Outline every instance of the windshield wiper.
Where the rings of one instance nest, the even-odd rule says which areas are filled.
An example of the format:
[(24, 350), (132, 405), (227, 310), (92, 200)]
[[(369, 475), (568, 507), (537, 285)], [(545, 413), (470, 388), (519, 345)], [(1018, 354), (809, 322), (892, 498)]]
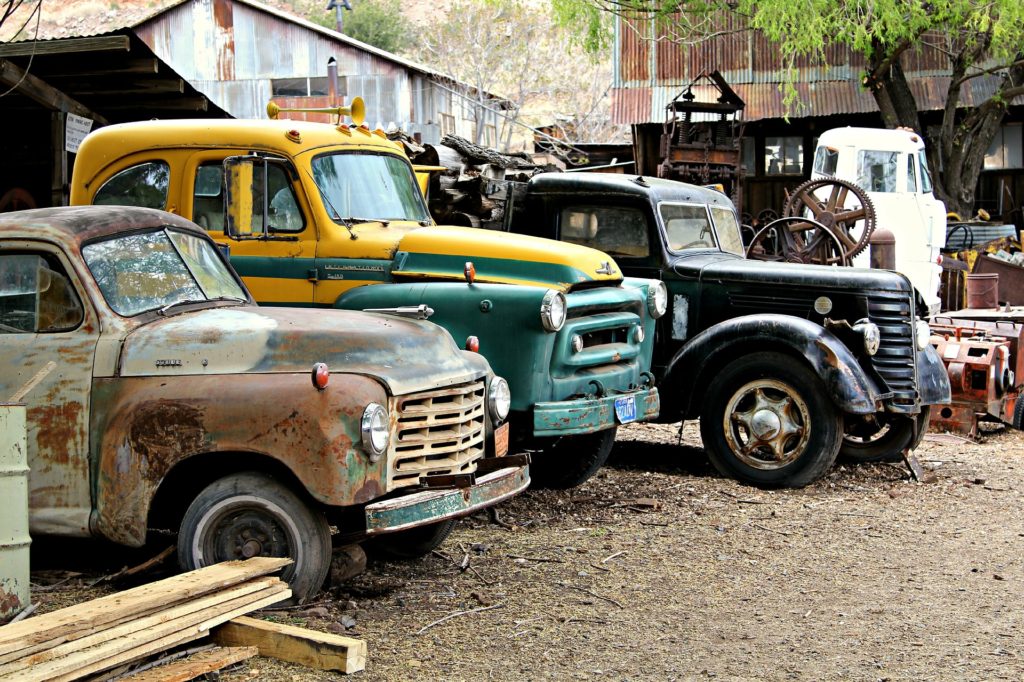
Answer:
[(379, 223), (386, 228), (390, 225), (391, 219), (368, 218), (356, 217), (349, 217), (345, 218), (338, 218), (350, 225), (361, 223), (370, 223), (374, 222)]
[(233, 296), (218, 296), (218, 297), (199, 299), (181, 299), (165, 305), (157, 310), (159, 315), (166, 316), (167, 311), (176, 306), (192, 304), (200, 304), (215, 301), (229, 301), (241, 303), (247, 302), (246, 299)]

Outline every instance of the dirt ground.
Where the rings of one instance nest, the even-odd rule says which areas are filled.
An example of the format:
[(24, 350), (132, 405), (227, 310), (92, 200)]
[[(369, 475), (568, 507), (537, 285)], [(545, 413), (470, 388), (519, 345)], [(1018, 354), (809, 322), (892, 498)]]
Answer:
[[(704, 455), (695, 426), (688, 424), (680, 436), (678, 426), (634, 425), (621, 430), (612, 461), (597, 477), (573, 492), (531, 491), (501, 506), (499, 526), (482, 514), (462, 522), (440, 551), (419, 561), (399, 563), (371, 562), (368, 571), (310, 605), (288, 611), (262, 612), (265, 617), (365, 639), (369, 650), (367, 669), (355, 678), (394, 680), (1022, 680), (1024, 675), (1024, 433), (997, 429), (979, 445), (951, 435), (929, 434), (917, 455), (934, 476), (932, 483), (913, 483), (903, 465), (838, 466), (823, 480), (803, 490), (765, 491), (718, 477)], [(58, 571), (49, 555), (32, 580), (45, 583), (61, 577), (65, 582), (32, 594), (47, 610), (112, 589), (84, 585), (120, 567), (121, 557), (97, 564), (94, 551), (90, 566), (78, 566), (67, 552)], [(223, 681), (276, 680), (298, 682), (341, 678), (257, 657), (220, 677)]]

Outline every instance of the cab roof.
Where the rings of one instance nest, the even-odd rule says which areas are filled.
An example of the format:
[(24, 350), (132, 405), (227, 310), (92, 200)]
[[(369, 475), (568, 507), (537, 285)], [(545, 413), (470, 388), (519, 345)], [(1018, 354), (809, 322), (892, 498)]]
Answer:
[(532, 177), (529, 181), (529, 194), (565, 194), (578, 195), (593, 194), (641, 197), (651, 200), (655, 203), (666, 201), (700, 203), (735, 208), (728, 196), (716, 190), (673, 180), (644, 176), (596, 173), (542, 173)]
[(19, 239), (42, 238), (59, 244), (80, 246), (86, 242), (129, 231), (170, 226), (207, 238), (206, 233), (193, 223), (179, 216), (156, 209), (116, 206), (78, 206), (35, 209), (0, 214), (0, 238)]
[(920, 135), (912, 130), (853, 127), (844, 127), (825, 131), (819, 136), (818, 147), (827, 146), (831, 147), (850, 146), (860, 149), (909, 153), (915, 153), (925, 147)]

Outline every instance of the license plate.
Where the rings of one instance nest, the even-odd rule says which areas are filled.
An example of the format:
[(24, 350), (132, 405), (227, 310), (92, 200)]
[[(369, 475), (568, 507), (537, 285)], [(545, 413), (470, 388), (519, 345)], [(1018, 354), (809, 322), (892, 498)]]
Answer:
[(623, 424), (635, 421), (637, 417), (636, 410), (635, 396), (623, 396), (615, 398), (614, 405), (615, 412), (619, 422)]
[(508, 422), (495, 429), (494, 433), (495, 449), (495, 457), (501, 457), (507, 454), (509, 445), (509, 437), (510, 427)]

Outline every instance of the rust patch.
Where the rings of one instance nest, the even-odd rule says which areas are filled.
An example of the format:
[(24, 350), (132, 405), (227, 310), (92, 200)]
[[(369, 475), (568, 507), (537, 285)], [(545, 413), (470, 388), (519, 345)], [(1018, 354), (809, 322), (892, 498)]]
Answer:
[(50, 404), (26, 410), (28, 422), (37, 425), (36, 437), (37, 451), (40, 458), (56, 464), (68, 464), (73, 453), (81, 450), (84, 443), (84, 437), (82, 417), (83, 407), (80, 402), (69, 402), (62, 404)]
[(0, 615), (9, 614), (20, 609), (22, 605), (21, 601), (15, 593), (6, 591), (0, 587)]
[(358, 504), (363, 503), (367, 503), (382, 496), (385, 492), (379, 481), (375, 479), (369, 479), (354, 493), (353, 502)]
[(196, 406), (179, 402), (162, 400), (143, 404), (134, 415), (128, 430), (128, 451), (119, 452), (115, 469), (116, 473), (127, 473), (131, 467), (131, 462), (122, 457), (122, 453), (130, 458), (135, 456), (143, 468), (143, 474), (150, 480), (156, 482), (182, 457), (200, 450), (206, 442), (202, 411)]

